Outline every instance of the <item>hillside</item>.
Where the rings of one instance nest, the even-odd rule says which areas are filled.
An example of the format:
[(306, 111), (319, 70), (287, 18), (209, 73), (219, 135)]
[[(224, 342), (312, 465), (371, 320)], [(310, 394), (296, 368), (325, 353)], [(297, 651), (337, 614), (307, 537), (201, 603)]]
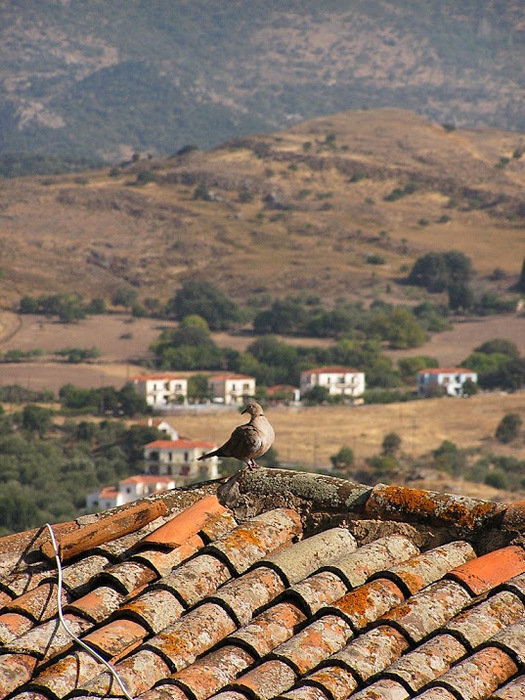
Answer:
[[(181, 156), (133, 161), (119, 169), (92, 171), (79, 175), (4, 180), (0, 185), (0, 287), (4, 308), (12, 308), (22, 296), (68, 291), (108, 300), (121, 286), (134, 286), (141, 300), (147, 297), (166, 302), (185, 279), (196, 276), (208, 279), (239, 301), (289, 293), (318, 293), (327, 303), (341, 296), (368, 301), (382, 294), (394, 300), (413, 300), (415, 290), (400, 284), (415, 260), (427, 251), (461, 250), (472, 259), (477, 274), (475, 285), (507, 291), (516, 280), (521, 268), (525, 206), (525, 135), (489, 129), (449, 130), (404, 110), (384, 109), (346, 112), (301, 123), (283, 132), (236, 139), (208, 152), (192, 150)], [(497, 267), (497, 282), (490, 278)]]
[[(321, 4), (312, 0), (290, 0), (284, 5), (274, 0), (259, 3), (248, 0), (211, 4), (206, 0), (126, 0), (81, 2), (77, 0), (2, 0), (0, 35), (0, 155), (35, 152), (52, 156), (100, 158), (114, 162), (136, 153), (171, 154), (190, 142), (207, 149), (239, 134), (272, 131), (311, 117), (351, 109), (393, 106), (408, 108), (438, 123), (525, 130), (524, 101), (525, 27), (521, 0), (426, 0), (330, 0)], [(5, 172), (16, 172), (20, 164), (8, 161)]]

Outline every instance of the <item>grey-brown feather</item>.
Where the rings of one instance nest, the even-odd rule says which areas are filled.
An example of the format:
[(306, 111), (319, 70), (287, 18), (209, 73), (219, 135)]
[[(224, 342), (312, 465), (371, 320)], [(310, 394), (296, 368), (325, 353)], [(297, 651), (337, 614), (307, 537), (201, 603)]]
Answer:
[(274, 430), (266, 418), (260, 405), (254, 401), (248, 402), (243, 413), (249, 413), (251, 417), (249, 422), (237, 427), (226, 442), (216, 450), (201, 456), (199, 461), (213, 456), (236, 458), (244, 462), (249, 466), (256, 466), (255, 459), (266, 453), (273, 443), (274, 437)]

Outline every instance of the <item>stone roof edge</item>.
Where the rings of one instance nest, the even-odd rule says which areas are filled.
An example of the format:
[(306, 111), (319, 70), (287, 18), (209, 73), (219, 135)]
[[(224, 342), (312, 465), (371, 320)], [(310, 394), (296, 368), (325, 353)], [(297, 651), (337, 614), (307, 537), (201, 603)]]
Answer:
[(218, 487), (217, 495), (222, 504), (230, 508), (238, 519), (250, 517), (268, 509), (283, 506), (292, 507), (302, 514), (306, 533), (319, 529), (323, 520), (327, 527), (343, 521), (353, 529), (358, 521), (390, 522), (399, 531), (408, 526), (418, 531), (421, 537), (426, 538), (428, 545), (459, 538), (479, 543), (482, 550), (488, 551), (512, 542), (525, 543), (525, 500), (509, 503), (488, 501), (409, 487), (378, 484), (372, 487), (328, 475), (279, 469), (243, 469)]

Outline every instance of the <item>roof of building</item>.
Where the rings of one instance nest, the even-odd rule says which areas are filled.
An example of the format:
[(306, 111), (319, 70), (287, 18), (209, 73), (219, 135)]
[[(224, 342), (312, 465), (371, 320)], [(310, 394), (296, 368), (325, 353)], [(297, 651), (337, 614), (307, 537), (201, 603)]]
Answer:
[(166, 373), (156, 373), (154, 374), (145, 374), (135, 375), (130, 378), (130, 381), (137, 381), (160, 380), (187, 380), (187, 378), (176, 374)]
[(418, 371), (418, 374), (470, 374), (474, 375), (476, 372), (467, 368), (461, 367), (443, 367), (439, 368), (429, 368), (423, 369)]
[(267, 395), (271, 396), (277, 393), (284, 392), (295, 392), (299, 390), (299, 388), (295, 386), (286, 384), (280, 384), (276, 385), (270, 386), (267, 389)]
[(202, 448), (209, 449), (217, 446), (209, 442), (183, 439), (178, 439), (176, 440), (157, 440), (147, 444), (144, 446), (145, 448), (168, 449), (183, 449)]
[(329, 373), (334, 374), (349, 373), (353, 373), (364, 374), (359, 370), (355, 369), (341, 366), (325, 366), (302, 371), (300, 375), (318, 374), (325, 374)]
[(116, 498), (119, 494), (119, 492), (117, 488), (113, 486), (107, 486), (102, 489), (98, 494), (99, 499), (100, 498), (105, 498), (107, 499), (112, 498)]
[(119, 482), (120, 485), (125, 484), (152, 484), (161, 483), (168, 484), (173, 482), (174, 480), (172, 476), (162, 475), (155, 475), (143, 474), (129, 477)]
[(224, 374), (219, 374), (208, 377), (208, 381), (215, 381), (236, 380), (248, 380), (255, 381), (255, 378), (252, 376), (242, 374), (232, 373), (222, 373)]
[(52, 528), (61, 552), (63, 587), (59, 592), (53, 545), (46, 527), (0, 538), (0, 697), (22, 700), (124, 696), (105, 666), (67, 636), (57, 617), (59, 594), (66, 622), (78, 637), (111, 664), (130, 696), (147, 700), (346, 700), (516, 700), (525, 696), (525, 502), (499, 503), (381, 484), (371, 487), (324, 475), (262, 468), (242, 471), (231, 478), (164, 493)]

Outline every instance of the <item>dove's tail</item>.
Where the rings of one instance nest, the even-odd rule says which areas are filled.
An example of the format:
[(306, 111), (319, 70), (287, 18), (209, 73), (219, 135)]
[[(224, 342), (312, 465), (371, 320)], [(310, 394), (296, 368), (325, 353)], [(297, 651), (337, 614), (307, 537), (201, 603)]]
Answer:
[(197, 461), (205, 460), (206, 459), (215, 456), (220, 456), (220, 451), (218, 448), (217, 450), (204, 454), (197, 458)]

